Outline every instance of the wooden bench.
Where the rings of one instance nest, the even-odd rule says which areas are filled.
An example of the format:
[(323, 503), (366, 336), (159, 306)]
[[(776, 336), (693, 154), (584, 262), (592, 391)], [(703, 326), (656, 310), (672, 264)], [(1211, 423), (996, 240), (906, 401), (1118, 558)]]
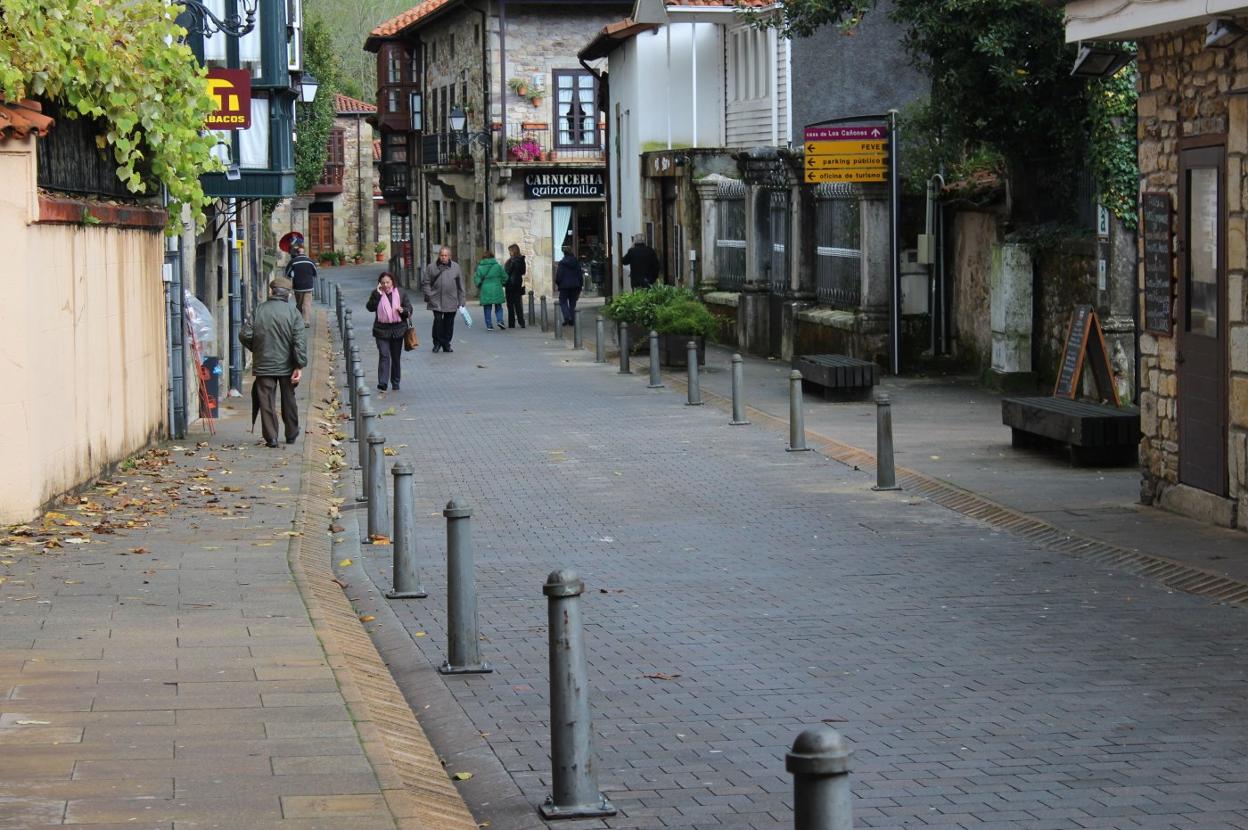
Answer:
[(1138, 446), (1140, 438), (1139, 409), (1134, 407), (1115, 407), (1111, 405), (1052, 397), (1014, 397), (1002, 399), (1002, 421), (1012, 429), (1012, 444), (1015, 448), (1059, 445), (1068, 448), (1072, 462), (1078, 464), (1134, 464), (1138, 462)]
[(792, 366), (802, 373), (803, 392), (818, 392), (826, 400), (864, 400), (870, 398), (872, 387), (878, 383), (877, 366), (871, 362), (833, 354), (801, 355), (794, 358)]

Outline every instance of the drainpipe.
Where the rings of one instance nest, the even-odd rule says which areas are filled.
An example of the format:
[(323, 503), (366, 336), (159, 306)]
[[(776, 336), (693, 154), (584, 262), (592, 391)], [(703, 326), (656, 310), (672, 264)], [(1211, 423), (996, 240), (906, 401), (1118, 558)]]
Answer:
[(506, 92), (507, 88), (506, 79), (506, 0), (499, 0), (500, 50), (499, 75), (499, 94), (501, 106), (501, 131), (500, 140), (505, 142), (507, 134), (507, 127)]
[(229, 354), (229, 391), (232, 396), (240, 394), (242, 383), (242, 349), (238, 337), (241, 325), (242, 310), (240, 262), (237, 244), (237, 200), (231, 197), (227, 202), (229, 214), (227, 237), (228, 250), (227, 257), (229, 296), (229, 335), (230, 339)]
[[(361, 121), (363, 116), (356, 114), (357, 140), (357, 162), (356, 166), (357, 190), (357, 245), (356, 250), (363, 253), (365, 249), (364, 240), (363, 180), (361, 161), (362, 139)], [(370, 145), (370, 157), (372, 149)]]
[(484, 160), (483, 213), (485, 250), (493, 252), (492, 228), (491, 167), (493, 137), (489, 75), (488, 20), (488, 1), (486, 7), (479, 10), (482, 21), (482, 54), (481, 59), (483, 108), (483, 132), (486, 138), (484, 149)]

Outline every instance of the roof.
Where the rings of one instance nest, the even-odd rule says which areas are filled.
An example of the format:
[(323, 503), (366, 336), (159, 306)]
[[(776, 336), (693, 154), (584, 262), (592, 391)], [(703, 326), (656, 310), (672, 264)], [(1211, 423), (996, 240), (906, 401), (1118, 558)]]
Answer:
[(377, 112), (377, 106), (358, 99), (336, 92), (335, 95), (335, 112), (339, 115), (364, 114), (371, 114)]
[(454, 0), (422, 0), (424, 1), (382, 23), (373, 29), (365, 44), (365, 50), (375, 51), (380, 40), (394, 37), (406, 29), (444, 7), (450, 4)]
[(0, 100), (0, 141), (7, 139), (11, 133), (23, 139), (33, 132), (40, 136), (46, 135), (49, 128), (53, 125), (54, 121), (51, 117), (42, 115), (42, 105), (38, 102), (26, 99), (15, 103), (10, 103)]
[(595, 60), (606, 56), (625, 41), (644, 31), (651, 31), (660, 28), (655, 24), (637, 23), (631, 18), (624, 19), (607, 25), (578, 53), (578, 59), (585, 61)]
[(373, 142), (373, 159), (376, 163), (382, 159), (382, 143), (380, 139), (375, 139)]

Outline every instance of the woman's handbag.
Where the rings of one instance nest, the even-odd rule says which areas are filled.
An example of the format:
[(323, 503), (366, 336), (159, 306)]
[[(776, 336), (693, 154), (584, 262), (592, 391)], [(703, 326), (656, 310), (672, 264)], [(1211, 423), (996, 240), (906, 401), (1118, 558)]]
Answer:
[(418, 335), (413, 323), (409, 318), (404, 336), (404, 351), (410, 351), (417, 349), (419, 345)]

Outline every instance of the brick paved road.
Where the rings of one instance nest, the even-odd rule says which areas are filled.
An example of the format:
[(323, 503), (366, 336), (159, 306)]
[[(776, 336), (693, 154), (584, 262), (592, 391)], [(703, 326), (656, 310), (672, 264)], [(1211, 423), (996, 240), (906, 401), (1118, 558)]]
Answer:
[[(730, 428), (719, 409), (685, 407), (675, 392), (646, 390), (644, 377), (623, 378), (533, 331), (485, 334), (478, 325), (448, 357), (423, 350), (405, 367), (404, 390), (385, 399), (397, 412), (381, 422), (388, 441), (416, 463), (421, 554), (435, 562), (427, 573), (429, 600), (393, 603), (426, 661), (441, 664), (445, 649), (442, 504), (452, 495), (473, 505), (483, 646), (495, 674), (447, 680), (447, 687), (534, 806), (549, 792), (544, 577), (555, 566), (574, 565), (587, 581), (586, 612), (601, 783), (621, 812), (617, 818), (562, 827), (784, 828), (791, 826), (790, 780), (783, 770), (783, 751), (803, 727), (829, 719), (853, 741), (857, 824), (864, 827), (1017, 828), (1248, 828), (1248, 714), (1243, 705), (1248, 619), (1243, 613), (1065, 558), (906, 495), (872, 493), (869, 477), (812, 454), (786, 454), (780, 437), (755, 427)], [(382, 549), (367, 557), (376, 584), (388, 586), (388, 558)], [(494, 830), (520, 825), (474, 804)], [(364, 283), (351, 282), (352, 296), (362, 301)]]

